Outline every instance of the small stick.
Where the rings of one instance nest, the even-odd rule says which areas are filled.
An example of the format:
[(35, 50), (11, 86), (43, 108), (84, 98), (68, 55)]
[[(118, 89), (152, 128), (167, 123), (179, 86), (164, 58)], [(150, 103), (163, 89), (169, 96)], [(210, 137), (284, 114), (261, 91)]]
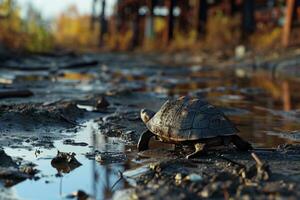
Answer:
[(4, 98), (17, 97), (29, 97), (33, 95), (33, 93), (29, 90), (21, 90), (15, 89), (11, 89), (9, 90), (0, 90), (0, 98)]
[(123, 175), (121, 171), (119, 171), (119, 175), (120, 177), (112, 186), (110, 190), (112, 191), (115, 186), (123, 179)]
[(251, 154), (251, 155), (258, 165), (261, 166), (263, 165), (262, 161), (261, 161), (257, 155), (257, 153), (256, 155), (253, 151)]

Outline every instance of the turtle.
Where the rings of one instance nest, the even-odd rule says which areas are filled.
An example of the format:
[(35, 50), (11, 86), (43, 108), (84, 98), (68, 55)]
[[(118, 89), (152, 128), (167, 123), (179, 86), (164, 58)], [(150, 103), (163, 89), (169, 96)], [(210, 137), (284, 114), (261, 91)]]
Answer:
[(149, 148), (148, 144), (151, 138), (155, 136), (161, 141), (167, 143), (175, 144), (175, 147), (179, 145), (194, 145), (195, 151), (185, 157), (189, 159), (198, 157), (206, 153), (209, 147), (225, 145), (232, 143), (236, 146), (238, 150), (245, 151), (251, 150), (252, 148), (251, 144), (244, 140), (236, 134), (240, 131), (235, 126), (225, 115), (222, 111), (205, 100), (193, 97), (184, 96), (174, 100), (167, 100), (156, 113), (148, 109), (142, 109), (140, 112), (140, 117), (148, 129), (142, 133), (139, 139), (137, 147), (139, 151), (144, 151)]

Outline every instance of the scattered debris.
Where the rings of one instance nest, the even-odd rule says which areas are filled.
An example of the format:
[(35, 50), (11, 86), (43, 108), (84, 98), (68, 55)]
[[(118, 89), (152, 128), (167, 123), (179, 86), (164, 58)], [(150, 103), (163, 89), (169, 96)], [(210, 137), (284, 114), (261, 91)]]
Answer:
[(67, 145), (78, 146), (88, 146), (88, 143), (82, 142), (75, 142), (75, 140), (71, 139), (67, 139), (63, 141), (63, 144)]
[(5, 153), (1, 148), (0, 153), (0, 161), (1, 159), (0, 166), (0, 182), (4, 182), (3, 183), (5, 187), (10, 187), (27, 179), (30, 179), (35, 177), (35, 175), (39, 172), (31, 165), (24, 165), (20, 166), (15, 162), (14, 162), (12, 158)]
[(203, 179), (203, 177), (198, 174), (194, 173), (192, 173), (188, 175), (183, 179), (186, 181), (196, 182), (204, 180)]
[(54, 168), (56, 168), (58, 172), (68, 173), (73, 170), (82, 165), (75, 157), (76, 154), (74, 153), (67, 153), (58, 151), (56, 157), (52, 159), (51, 164)]
[[(271, 176), (271, 172), (270, 167), (267, 163), (261, 161), (259, 157), (255, 153), (251, 153), (251, 155), (256, 162), (256, 172), (255, 179), (259, 181), (262, 180), (264, 181), (269, 180), (270, 176)], [(251, 169), (250, 170), (251, 172)]]
[(73, 193), (66, 196), (66, 198), (70, 199), (74, 199), (76, 198), (78, 200), (91, 200), (95, 199), (93, 198), (88, 194), (85, 192), (81, 190), (76, 191), (78, 192), (73, 192)]
[(95, 107), (99, 110), (103, 110), (107, 108), (110, 104), (104, 96), (102, 96), (97, 100), (96, 105)]
[(0, 149), (0, 167), (15, 167), (16, 169), (17, 165), (10, 156), (7, 155), (3, 149)]
[(97, 151), (97, 150), (93, 153), (87, 153), (86, 156), (87, 157), (90, 159), (93, 159), (102, 164), (114, 163), (118, 163), (123, 162), (127, 160), (127, 156), (122, 152), (105, 152)]

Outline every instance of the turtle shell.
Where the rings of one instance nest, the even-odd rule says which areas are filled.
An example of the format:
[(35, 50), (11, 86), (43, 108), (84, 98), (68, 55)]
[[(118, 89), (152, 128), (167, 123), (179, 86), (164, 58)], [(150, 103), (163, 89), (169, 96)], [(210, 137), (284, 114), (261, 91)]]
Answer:
[(197, 98), (190, 98), (186, 97), (184, 98), (180, 98), (176, 100), (169, 100), (165, 102), (158, 112), (148, 121), (146, 125), (150, 131), (160, 137), (164, 140), (169, 141), (180, 142), (194, 140), (198, 140), (220, 136), (228, 136), (236, 134), (238, 130), (230, 120), (226, 117), (222, 111), (207, 102)]

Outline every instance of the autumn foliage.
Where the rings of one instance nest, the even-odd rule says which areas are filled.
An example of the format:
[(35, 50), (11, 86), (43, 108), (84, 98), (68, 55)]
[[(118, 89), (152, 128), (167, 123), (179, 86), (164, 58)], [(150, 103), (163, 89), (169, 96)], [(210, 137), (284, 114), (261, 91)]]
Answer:
[[(95, 23), (93, 29), (91, 26), (91, 16), (80, 14), (75, 5), (69, 7), (57, 17), (50, 20), (43, 19), (39, 11), (30, 4), (27, 7), (27, 12), (24, 17), (24, 10), (17, 5), (15, 0), (0, 0), (0, 49), (2, 45), (7, 48), (24, 51), (39, 52), (51, 51), (56, 48), (64, 49), (83, 50), (90, 50), (99, 49), (99, 30), (101, 29), (99, 21)], [(176, 19), (174, 29), (174, 37), (171, 43), (165, 46), (164, 39), (164, 35), (167, 26), (166, 19), (157, 16), (154, 20), (154, 37), (149, 38), (143, 37), (145, 20), (143, 17), (139, 25), (140, 31), (139, 46), (134, 48), (153, 51), (162, 50), (180, 50), (184, 49), (197, 50), (201, 49), (218, 50), (223, 48), (232, 49), (241, 42), (238, 38), (240, 38), (240, 16), (232, 17), (220, 13), (216, 15), (211, 14), (206, 26), (206, 33), (205, 37), (198, 38), (196, 29), (191, 26), (183, 32), (180, 24), (180, 20)], [(107, 19), (108, 27), (103, 39), (104, 48), (108, 50), (125, 50), (132, 49), (132, 42), (134, 35), (132, 24), (132, 20), (129, 19), (122, 24), (119, 24), (118, 19), (113, 15)], [(257, 32), (248, 41), (259, 49), (263, 47), (274, 47), (282, 33), (279, 28), (275, 29), (270, 33), (270, 28), (262, 26), (258, 24)]]
[(99, 28), (97, 27), (91, 28), (90, 17), (89, 15), (80, 15), (78, 11), (75, 6), (71, 6), (55, 20), (54, 25), (55, 23), (55, 30), (53, 33), (55, 40), (55, 45), (58, 46), (72, 48), (82, 48), (80, 49), (88, 48), (92, 48), (97, 46), (98, 40), (97, 35), (98, 37), (98, 32)]
[(43, 52), (48, 50), (52, 48), (52, 44), (53, 38), (48, 28), (47, 29), (47, 24), (42, 18), (40, 14), (32, 7), (28, 6), (28, 13), (25, 19), (22, 19), (20, 9), (13, 0), (4, 0), (0, 2), (0, 44), (8, 48), (13, 49), (33, 51)]
[(25, 17), (21, 17), (21, 10), (14, 0), (5, 0), (0, 2), (0, 45), (5, 46), (6, 48), (24, 51), (42, 52), (51, 50), (56, 47), (73, 48), (79, 49), (88, 47), (90, 48), (97, 45), (98, 27), (91, 31), (90, 24), (90, 16), (81, 16), (74, 5), (69, 8), (57, 18), (51, 21), (47, 21), (43, 20), (39, 12), (33, 7), (29, 5), (27, 9), (27, 13)]

